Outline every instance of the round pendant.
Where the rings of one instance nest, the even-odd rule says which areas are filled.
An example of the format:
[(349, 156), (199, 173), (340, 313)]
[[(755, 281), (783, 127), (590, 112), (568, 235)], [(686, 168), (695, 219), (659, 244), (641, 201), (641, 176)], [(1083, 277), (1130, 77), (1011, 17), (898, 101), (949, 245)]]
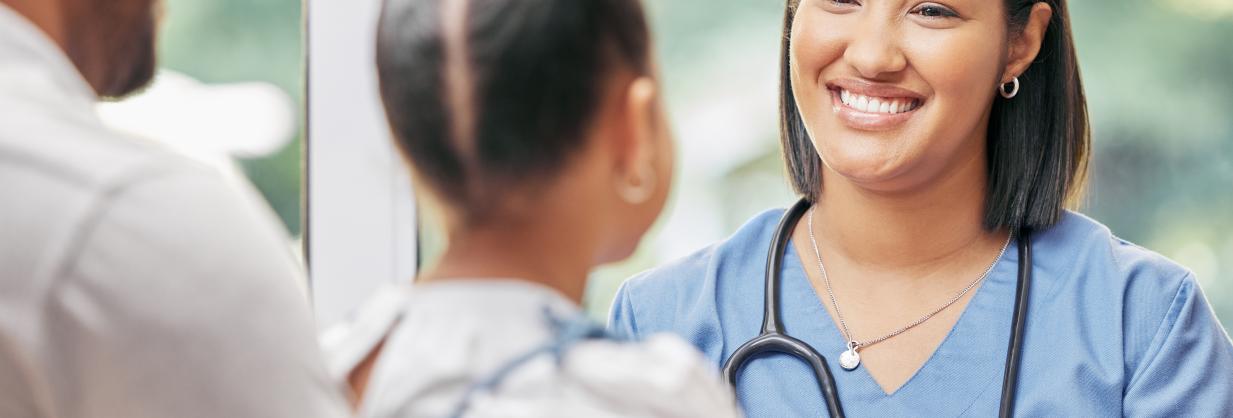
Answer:
[(842, 368), (849, 371), (856, 369), (860, 363), (860, 357), (854, 347), (852, 347), (840, 354), (839, 361)]

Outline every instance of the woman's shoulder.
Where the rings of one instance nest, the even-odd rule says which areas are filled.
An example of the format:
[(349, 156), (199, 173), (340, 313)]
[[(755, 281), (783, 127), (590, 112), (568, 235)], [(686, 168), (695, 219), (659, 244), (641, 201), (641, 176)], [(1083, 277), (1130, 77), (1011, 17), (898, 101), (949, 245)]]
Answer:
[(1103, 329), (1092, 333), (1091, 338), (1119, 336), (1122, 340), (1127, 368), (1132, 370), (1173, 332), (1180, 329), (1213, 329), (1211, 336), (1223, 335), (1194, 274), (1183, 266), (1158, 253), (1118, 237), (1110, 229), (1094, 219), (1075, 212), (1067, 212), (1058, 224), (1037, 234), (1033, 240), (1034, 247), (1033, 280), (1041, 280), (1040, 306), (1060, 320), (1089, 321), (1090, 327)]
[[(718, 309), (714, 306), (719, 292), (744, 291), (733, 286), (760, 286), (767, 252), (775, 228), (784, 212), (783, 207), (757, 213), (727, 238), (679, 259), (671, 261), (626, 280), (617, 292), (609, 318), (609, 327), (619, 333), (637, 337), (658, 332), (674, 332), (683, 333), (688, 324), (708, 321)], [(759, 280), (740, 280), (752, 276)]]
[(1067, 211), (1057, 224), (1036, 234), (1033, 238), (1034, 250), (1037, 267), (1056, 273), (1059, 278), (1087, 280), (1091, 286), (1090, 281), (1103, 281), (1105, 285), (1122, 288), (1146, 287), (1156, 291), (1177, 290), (1183, 283), (1195, 280), (1189, 270), (1165, 256), (1119, 237), (1105, 225), (1092, 218), (1077, 212)]
[(623, 286), (624, 292), (657, 293), (686, 290), (697, 287), (707, 275), (713, 275), (717, 266), (735, 263), (746, 263), (750, 260), (756, 260), (761, 263), (770, 243), (772, 233), (785, 209), (779, 208), (764, 211), (754, 216), (727, 238), (680, 258), (645, 271), (627, 280)]
[[(1078, 323), (1085, 332), (1074, 334), (1074, 342), (1087, 348), (1120, 343), (1123, 349), (1116, 352), (1124, 369), (1124, 413), (1136, 416), (1186, 416), (1225, 410), (1233, 404), (1227, 372), (1233, 369), (1233, 345), (1207, 301), (1197, 279), (1191, 271), (1164, 256), (1120, 238), (1099, 222), (1078, 213), (1068, 212), (1057, 225), (1040, 233), (1033, 242), (1040, 252), (1033, 267), (1045, 278), (1048, 292), (1040, 298), (1040, 305), (1054, 324)], [(1185, 401), (1169, 402), (1170, 397), (1185, 397)]]
[(1083, 214), (1068, 211), (1056, 225), (1033, 236), (1033, 281), (1039, 280), (1045, 303), (1061, 303), (1074, 300), (1072, 309), (1122, 322), (1123, 331), (1128, 333), (1153, 332), (1182, 298), (1191, 298), (1201, 295), (1197, 280), (1190, 270), (1160, 254), (1119, 237), (1105, 225)]

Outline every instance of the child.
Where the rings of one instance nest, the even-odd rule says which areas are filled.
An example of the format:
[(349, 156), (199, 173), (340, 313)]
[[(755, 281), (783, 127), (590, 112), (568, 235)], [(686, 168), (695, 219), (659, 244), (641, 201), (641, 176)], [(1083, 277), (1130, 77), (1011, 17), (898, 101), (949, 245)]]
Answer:
[(361, 417), (462, 416), (581, 417), (609, 416), (720, 417), (736, 416), (734, 398), (698, 353), (676, 337), (660, 336), (638, 343), (618, 341), (584, 318), (578, 307), (590, 268), (627, 258), (663, 207), (672, 177), (673, 151), (653, 70), (646, 23), (638, 0), (386, 0), (376, 43), (380, 90), (396, 142), (412, 166), (420, 195), (430, 199), (443, 215), (449, 243), (439, 262), (420, 276), (415, 285), (386, 290), (374, 298), (353, 320), (325, 337), (334, 370), (349, 379)]

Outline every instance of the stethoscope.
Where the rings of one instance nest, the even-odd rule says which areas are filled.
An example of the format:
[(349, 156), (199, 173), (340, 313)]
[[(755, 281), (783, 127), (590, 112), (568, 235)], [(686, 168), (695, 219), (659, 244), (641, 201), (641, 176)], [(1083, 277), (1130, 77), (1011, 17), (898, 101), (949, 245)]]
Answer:
[[(723, 366), (723, 376), (735, 389), (738, 372), (753, 357), (769, 353), (781, 353), (789, 355), (809, 364), (813, 370), (831, 417), (840, 418), (844, 416), (836, 385), (825, 358), (809, 345), (786, 334), (783, 329), (778, 309), (780, 276), (784, 255), (793, 230), (811, 204), (805, 199), (801, 199), (783, 215), (778, 226), (768, 253), (765, 277), (764, 316), (760, 334), (737, 348)], [(1022, 345), (1032, 269), (1030, 231), (1025, 228), (1018, 231), (1018, 279), (1015, 304), (1012, 318), (1012, 328), (1006, 360), (999, 417), (1008, 418), (1013, 415), (1014, 397), (1017, 390), (1018, 368)]]

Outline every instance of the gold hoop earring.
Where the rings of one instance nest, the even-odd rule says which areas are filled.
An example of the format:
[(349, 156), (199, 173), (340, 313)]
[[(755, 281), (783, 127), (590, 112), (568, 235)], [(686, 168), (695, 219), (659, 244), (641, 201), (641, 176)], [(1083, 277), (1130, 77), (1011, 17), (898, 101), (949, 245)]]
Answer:
[(649, 162), (648, 164), (638, 166), (632, 181), (624, 181), (617, 185), (617, 191), (621, 198), (626, 202), (634, 205), (643, 203), (650, 199), (656, 187), (657, 178), (653, 168)]
[[(999, 92), (1003, 98), (1008, 99), (1012, 99), (1017, 96), (1017, 95), (1020, 90), (1020, 82), (1017, 76), (1013, 78), (1012, 83), (1001, 84), (999, 87)], [(1013, 86), (1009, 92), (1007, 89), (1007, 84), (1011, 84)]]

